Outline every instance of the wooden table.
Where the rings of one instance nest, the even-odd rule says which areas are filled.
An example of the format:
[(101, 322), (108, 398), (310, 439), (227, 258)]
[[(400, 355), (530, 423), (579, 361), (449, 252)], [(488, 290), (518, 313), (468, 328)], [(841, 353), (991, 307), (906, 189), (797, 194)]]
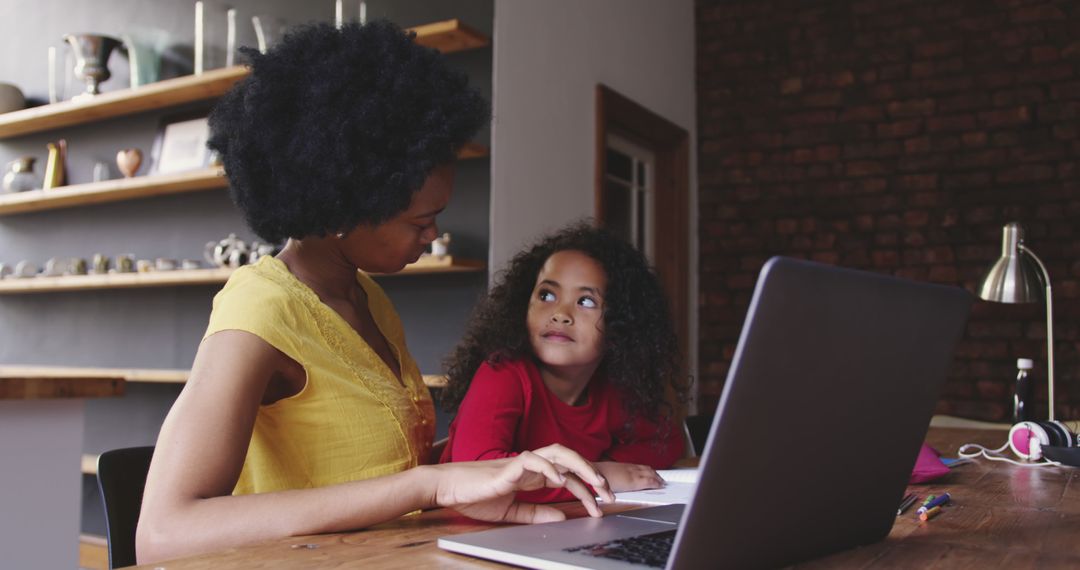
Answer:
[(86, 398), (119, 396), (124, 393), (124, 378), (101, 376), (90, 377), (74, 374), (61, 376), (35, 374), (0, 367), (0, 508), (0, 566), (7, 568), (77, 568), (82, 498), (81, 462), (84, 425), (84, 402)]
[[(950, 491), (954, 501), (943, 514), (928, 522), (919, 522), (910, 511), (898, 518), (887, 540), (799, 565), (795, 568), (994, 568), (1080, 568), (1080, 470), (1072, 468), (1021, 468), (1002, 463), (981, 461), (956, 467), (949, 475), (933, 484), (911, 486), (908, 490), (922, 496)], [(441, 551), (434, 542), (439, 536), (482, 529), (492, 526), (466, 519), (446, 510), (434, 510), (358, 532), (285, 539), (174, 561), (140, 567), (145, 569), (192, 570), (240, 568), (281, 569), (292, 568), (365, 568), (415, 570), (419, 568), (494, 568), (502, 565)], [(945, 454), (953, 456), (961, 443), (976, 442), (998, 448), (1007, 432), (987, 430), (932, 428), (927, 440)], [(572, 517), (585, 514), (579, 505), (563, 506)], [(608, 513), (633, 507), (617, 505), (604, 508)]]

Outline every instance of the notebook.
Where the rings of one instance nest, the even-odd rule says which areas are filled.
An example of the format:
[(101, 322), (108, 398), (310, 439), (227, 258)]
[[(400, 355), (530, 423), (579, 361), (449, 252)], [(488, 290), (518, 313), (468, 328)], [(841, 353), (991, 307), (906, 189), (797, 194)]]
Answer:
[(689, 502), (634, 510), (597, 519), (586, 517), (554, 523), (503, 527), (439, 538), (438, 545), (446, 550), (531, 568), (740, 568), (779, 567), (881, 540), (889, 533), (905, 490), (973, 298), (961, 288), (906, 281), (882, 275), (775, 257), (762, 267), (700, 464), (698, 483)]
[(662, 505), (676, 503), (688, 503), (696, 487), (698, 479), (698, 469), (682, 469), (658, 470), (658, 474), (666, 482), (662, 488), (619, 493), (616, 498), (616, 502), (653, 505)]

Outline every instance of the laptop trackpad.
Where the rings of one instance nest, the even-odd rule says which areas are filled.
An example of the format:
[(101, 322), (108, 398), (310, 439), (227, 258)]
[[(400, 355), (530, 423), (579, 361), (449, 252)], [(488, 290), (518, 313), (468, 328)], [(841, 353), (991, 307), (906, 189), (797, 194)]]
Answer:
[(670, 504), (624, 512), (614, 516), (621, 518), (629, 518), (648, 521), (676, 524), (680, 522), (685, 506), (684, 504)]

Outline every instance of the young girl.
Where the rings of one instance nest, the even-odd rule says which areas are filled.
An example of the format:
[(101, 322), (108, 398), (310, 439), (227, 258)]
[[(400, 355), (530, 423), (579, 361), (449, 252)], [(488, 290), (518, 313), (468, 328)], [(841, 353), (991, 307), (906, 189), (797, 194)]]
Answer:
[[(503, 275), (471, 316), (463, 341), (448, 360), (448, 383), (442, 402), (449, 410), (458, 409), (441, 462), (493, 459), (517, 455), (521, 451), (555, 443), (565, 445), (595, 464), (615, 492), (660, 487), (663, 483), (654, 469), (670, 467), (685, 451), (681, 429), (674, 423), (664, 394), (669, 387), (682, 400), (686, 389), (677, 378), (677, 346), (662, 289), (643, 255), (619, 237), (586, 224), (577, 224), (550, 236), (514, 258)], [(518, 498), (535, 503), (572, 500), (562, 489), (520, 493)]]

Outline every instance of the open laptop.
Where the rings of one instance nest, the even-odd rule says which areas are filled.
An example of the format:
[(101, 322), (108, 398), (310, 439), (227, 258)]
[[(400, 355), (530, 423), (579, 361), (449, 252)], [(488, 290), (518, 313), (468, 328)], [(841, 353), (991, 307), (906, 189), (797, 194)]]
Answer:
[[(699, 482), (690, 504), (650, 507), (595, 519), (587, 517), (554, 523), (506, 527), (440, 538), (438, 544), (446, 550), (532, 568), (622, 568), (665, 567), (669, 569), (779, 567), (880, 540), (889, 534), (953, 355), (953, 349), (964, 327), (973, 297), (963, 289), (910, 281), (780, 257), (769, 260), (761, 271), (700, 464)], [(649, 555), (653, 543), (660, 551)]]

